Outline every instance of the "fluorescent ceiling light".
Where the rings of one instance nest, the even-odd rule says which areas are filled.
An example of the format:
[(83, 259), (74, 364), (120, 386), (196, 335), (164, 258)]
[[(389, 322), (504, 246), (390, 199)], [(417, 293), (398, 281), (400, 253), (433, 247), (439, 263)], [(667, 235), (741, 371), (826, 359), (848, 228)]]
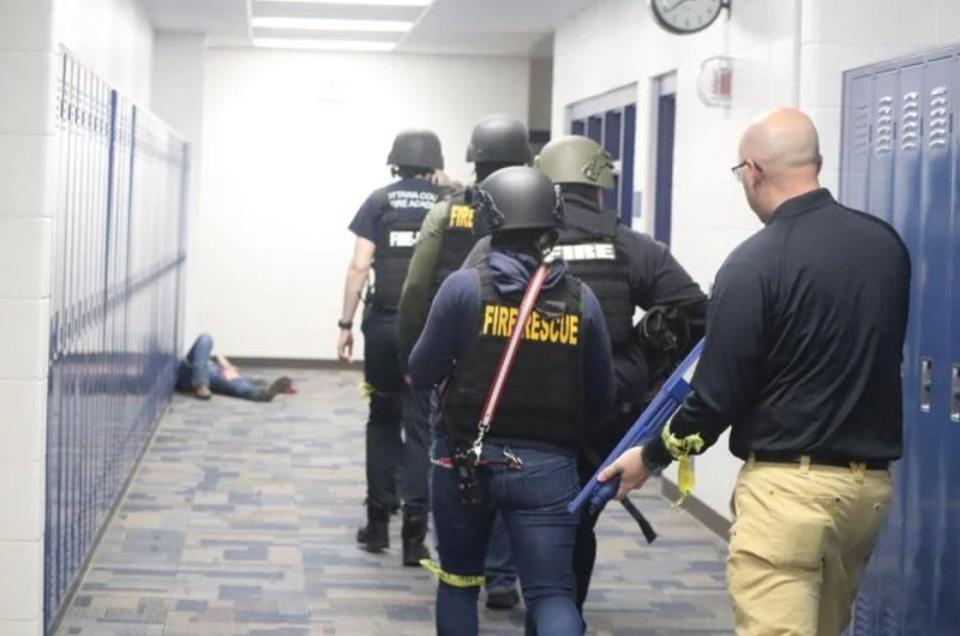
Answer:
[(339, 19), (276, 17), (253, 17), (252, 22), (252, 27), (257, 28), (345, 32), (350, 31), (373, 32), (391, 32), (400, 33), (408, 31), (412, 28), (413, 23), (404, 21), (380, 20)]
[(350, 5), (389, 6), (426, 6), (432, 4), (433, 0), (258, 0), (261, 2), (281, 2), (311, 4), (327, 4)]
[(303, 49), (314, 50), (343, 51), (391, 51), (397, 44), (393, 42), (362, 40), (309, 39), (289, 38), (254, 38), (254, 46), (262, 48)]

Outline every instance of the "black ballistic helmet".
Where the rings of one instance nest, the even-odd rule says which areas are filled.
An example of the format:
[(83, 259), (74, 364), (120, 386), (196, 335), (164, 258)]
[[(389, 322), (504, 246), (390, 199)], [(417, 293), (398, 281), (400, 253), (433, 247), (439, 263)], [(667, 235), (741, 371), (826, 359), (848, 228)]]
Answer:
[(473, 129), (465, 160), (472, 163), (489, 162), (499, 162), (517, 165), (526, 165), (532, 161), (533, 154), (529, 144), (529, 134), (526, 126), (518, 119), (505, 115), (490, 115), (480, 120)]
[(497, 171), (484, 180), (478, 187), (472, 189), (469, 203), (475, 206), (485, 214), (490, 224), (491, 231), (495, 234), (520, 230), (548, 230), (555, 229), (562, 216), (561, 200), (553, 183), (541, 171), (525, 166), (512, 166)]
[(400, 132), (396, 137), (387, 159), (387, 165), (427, 169), (432, 170), (442, 170), (444, 166), (440, 140), (436, 134), (428, 130), (411, 129)]

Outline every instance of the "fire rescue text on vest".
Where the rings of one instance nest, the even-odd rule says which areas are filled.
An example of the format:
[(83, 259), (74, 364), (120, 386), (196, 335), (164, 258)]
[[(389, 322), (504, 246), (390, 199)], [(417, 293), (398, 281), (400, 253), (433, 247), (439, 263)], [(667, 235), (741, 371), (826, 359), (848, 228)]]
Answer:
[[(553, 318), (545, 318), (535, 310), (531, 315), (524, 331), (523, 337), (528, 340), (547, 343), (556, 343), (572, 346), (577, 346), (579, 339), (579, 315), (564, 314)], [(484, 309), (484, 316), (482, 328), (482, 335), (507, 338), (511, 335), (518, 318), (518, 308), (499, 305), (487, 304)]]

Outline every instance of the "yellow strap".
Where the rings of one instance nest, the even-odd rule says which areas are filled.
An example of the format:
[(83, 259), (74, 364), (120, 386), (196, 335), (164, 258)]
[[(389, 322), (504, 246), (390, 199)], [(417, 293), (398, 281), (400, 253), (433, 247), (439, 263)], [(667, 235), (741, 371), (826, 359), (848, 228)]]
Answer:
[(678, 471), (678, 486), (680, 493), (680, 498), (674, 503), (674, 507), (680, 506), (692, 492), (695, 486), (695, 474), (689, 457), (691, 453), (699, 453), (704, 448), (704, 441), (698, 432), (681, 438), (676, 437), (670, 430), (670, 422), (662, 431), (661, 437), (665, 447), (672, 457), (679, 462)]
[(373, 385), (367, 382), (360, 382), (359, 386), (361, 397), (365, 399), (368, 399), (376, 393), (376, 391)]
[(436, 576), (438, 580), (451, 586), (460, 588), (475, 587), (483, 586), (485, 578), (483, 575), (473, 576), (459, 575), (446, 572), (435, 562), (429, 559), (423, 559), (418, 562), (422, 567)]

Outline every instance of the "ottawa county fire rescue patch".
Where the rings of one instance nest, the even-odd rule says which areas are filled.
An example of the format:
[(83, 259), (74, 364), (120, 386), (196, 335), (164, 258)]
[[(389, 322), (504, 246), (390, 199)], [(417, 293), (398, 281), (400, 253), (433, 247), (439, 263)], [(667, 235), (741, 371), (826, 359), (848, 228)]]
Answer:
[[(579, 341), (580, 316), (572, 314), (563, 314), (553, 317), (545, 317), (537, 311), (533, 311), (523, 334), (524, 339), (537, 342), (577, 346)], [(518, 317), (519, 308), (487, 303), (484, 308), (481, 335), (505, 338), (510, 338)]]

